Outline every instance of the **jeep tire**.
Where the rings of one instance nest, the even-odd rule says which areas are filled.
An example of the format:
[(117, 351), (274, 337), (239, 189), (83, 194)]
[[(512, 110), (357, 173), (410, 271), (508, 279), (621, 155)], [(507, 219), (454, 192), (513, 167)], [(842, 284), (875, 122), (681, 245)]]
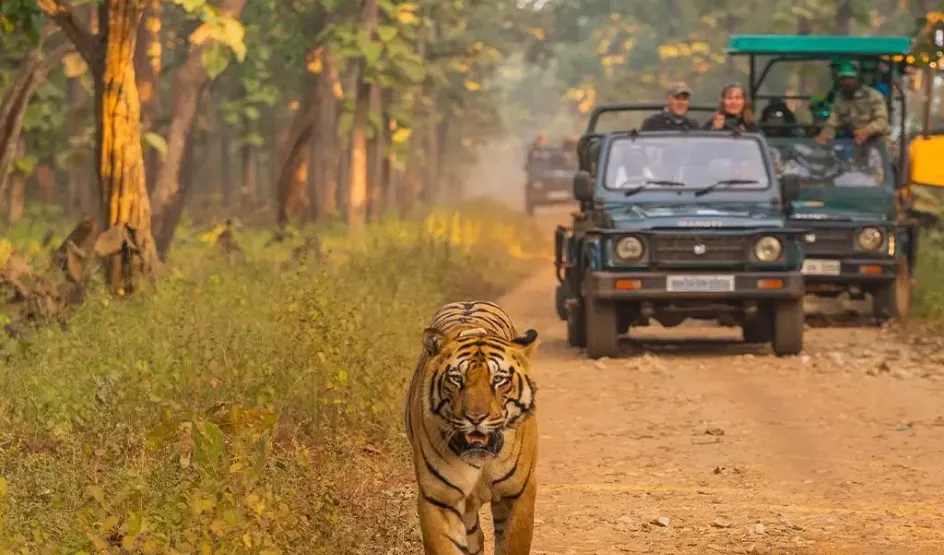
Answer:
[(607, 357), (616, 357), (619, 353), (617, 307), (615, 303), (597, 300), (591, 297), (584, 299), (585, 316), (586, 353), (589, 358), (596, 359)]
[(567, 341), (570, 346), (582, 348), (586, 346), (586, 332), (585, 309), (579, 297), (573, 300), (566, 309), (567, 313)]
[(555, 306), (557, 314), (560, 320), (565, 321), (568, 319), (567, 298), (567, 289), (565, 284), (559, 284), (555, 290)]
[(800, 354), (803, 348), (804, 320), (803, 298), (799, 299), (777, 301), (773, 307), (772, 346), (773, 351), (776, 356), (788, 356)]
[(754, 315), (747, 317), (741, 325), (743, 338), (746, 344), (765, 344), (772, 341), (774, 321), (771, 304), (765, 303), (757, 307), (757, 311)]
[(893, 281), (883, 284), (872, 292), (872, 299), (873, 315), (880, 324), (892, 319), (906, 320), (909, 312), (912, 289), (910, 266), (908, 258), (901, 256), (896, 259), (896, 277)]

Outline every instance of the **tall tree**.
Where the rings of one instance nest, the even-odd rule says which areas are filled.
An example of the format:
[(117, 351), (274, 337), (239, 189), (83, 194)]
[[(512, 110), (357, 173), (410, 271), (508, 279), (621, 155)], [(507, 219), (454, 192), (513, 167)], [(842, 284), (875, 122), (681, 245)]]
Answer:
[[(175, 77), (173, 105), (167, 140), (167, 152), (156, 178), (153, 195), (157, 248), (160, 258), (166, 258), (183, 206), (183, 193), (180, 186), (180, 173), (200, 99), (206, 85), (226, 67), (225, 54), (220, 43), (228, 43), (237, 51), (237, 55), (244, 55), (246, 46), (242, 45), (243, 31), (238, 20), (247, 0), (221, 0), (217, 10), (223, 15), (216, 26), (205, 22), (189, 36), (190, 51)], [(206, 63), (208, 57), (212, 62)]]
[(96, 164), (105, 230), (95, 250), (104, 258), (106, 281), (115, 293), (124, 294), (138, 289), (157, 264), (156, 250), (151, 230), (151, 208), (147, 193), (140, 130), (140, 105), (135, 78), (134, 57), (138, 28), (147, 5), (147, 0), (105, 0), (99, 8), (99, 33), (95, 36), (77, 19), (69, 7), (56, 0), (37, 0), (39, 6), (64, 30), (91, 70), (95, 85), (96, 127)]
[(364, 0), (362, 10), (362, 34), (365, 51), (365, 59), (360, 61), (357, 70), (355, 97), (355, 105), (350, 138), (350, 159), (349, 192), (347, 206), (347, 221), (350, 231), (355, 234), (363, 233), (366, 224), (368, 193), (367, 125), (370, 112), (370, 100), (372, 86), (368, 79), (367, 73), (370, 69), (366, 57), (367, 48), (374, 48), (373, 38), (378, 24), (379, 8), (378, 0)]
[[(38, 88), (45, 80), (49, 70), (63, 58), (72, 49), (71, 45), (61, 45), (47, 53), (40, 44), (30, 50), (22, 64), (20, 70), (0, 100), (0, 199), (5, 198), (7, 191), (7, 180), (20, 149), (24, 117), (30, 101)], [(22, 170), (17, 177), (22, 178)]]

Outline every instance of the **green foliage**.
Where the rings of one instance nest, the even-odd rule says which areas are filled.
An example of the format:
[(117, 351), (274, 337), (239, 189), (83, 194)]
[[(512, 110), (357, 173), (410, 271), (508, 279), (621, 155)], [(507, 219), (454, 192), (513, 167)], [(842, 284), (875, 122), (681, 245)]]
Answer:
[[(118, 301), (96, 290), (71, 322), (69, 332), (45, 327), (0, 366), (0, 475), (1, 553), (91, 553), (116, 549), (144, 553), (398, 553), (392, 531), (410, 529), (389, 503), (401, 503), (400, 514), (410, 514), (411, 500), (359, 485), (381, 478), (389, 482), (390, 456), (402, 453), (401, 402), (420, 346), (419, 337), (433, 311), (444, 302), (471, 297), (489, 297), (519, 280), (545, 240), (512, 212), (485, 204), (462, 213), (434, 212), (419, 221), (385, 221), (357, 240), (347, 239), (342, 230), (320, 234), (321, 248), (294, 256), (301, 238), (283, 246), (265, 247), (269, 234), (249, 231), (236, 235), (247, 254), (246, 262), (231, 261), (210, 244), (218, 234), (182, 230), (169, 273), (155, 293)], [(368, 460), (358, 453), (387, 452), (387, 456)]]
[(20, 30), (33, 44), (40, 43), (40, 32), (45, 20), (44, 15), (34, 0), (0, 0), (0, 37), (4, 37), (3, 41), (10, 40), (5, 36)]
[(944, 324), (944, 283), (939, 279), (944, 271), (944, 235), (940, 232), (927, 232), (919, 239), (919, 247), (921, 251), (915, 275), (917, 283), (914, 298), (914, 312), (915, 316), (929, 320), (938, 324)]
[[(760, 11), (754, 4), (729, 0), (709, 2), (671, 2), (644, 0), (614, 4), (597, 0), (586, 1), (563, 0), (547, 4), (540, 17), (546, 36), (543, 58), (550, 59), (558, 83), (551, 83), (554, 98), (564, 98), (581, 114), (586, 114), (596, 104), (629, 99), (660, 101), (668, 84), (676, 80), (686, 81), (694, 90), (697, 103), (717, 102), (717, 92), (725, 83), (747, 80), (746, 60), (729, 60), (724, 52), (729, 36), (734, 33), (791, 34), (842, 34), (846, 32), (841, 26), (848, 25), (851, 34), (908, 34), (908, 16), (898, 3), (887, 0), (878, 1), (826, 2), (815, 0), (771, 1)], [(800, 73), (805, 69), (809, 75), (809, 65), (789, 64), (776, 67), (766, 81), (770, 92), (797, 91), (801, 85)]]
[(207, 0), (171, 0), (176, 4), (182, 7), (189, 16), (202, 22), (189, 37), (189, 42), (193, 45), (206, 45), (201, 54), (201, 60), (212, 80), (223, 72), (229, 64), (231, 54), (240, 62), (244, 61), (247, 51), (247, 47), (244, 41), (245, 29), (240, 21), (231, 15), (221, 13), (217, 7)]

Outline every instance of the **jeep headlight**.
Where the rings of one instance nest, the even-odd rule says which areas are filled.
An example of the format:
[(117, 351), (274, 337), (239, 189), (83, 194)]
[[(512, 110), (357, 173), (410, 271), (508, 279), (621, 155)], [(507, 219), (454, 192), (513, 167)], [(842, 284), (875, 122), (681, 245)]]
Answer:
[(754, 253), (756, 258), (762, 262), (773, 262), (779, 259), (783, 251), (783, 247), (781, 241), (775, 237), (769, 236), (764, 236), (757, 240), (754, 247)]
[(862, 250), (869, 251), (874, 251), (879, 249), (882, 245), (884, 237), (882, 231), (877, 228), (872, 227), (868, 227), (859, 231), (857, 238), (857, 243)]
[(644, 253), (644, 245), (638, 238), (631, 236), (620, 239), (615, 246), (615, 253), (618, 258), (622, 260), (631, 261), (641, 259)]

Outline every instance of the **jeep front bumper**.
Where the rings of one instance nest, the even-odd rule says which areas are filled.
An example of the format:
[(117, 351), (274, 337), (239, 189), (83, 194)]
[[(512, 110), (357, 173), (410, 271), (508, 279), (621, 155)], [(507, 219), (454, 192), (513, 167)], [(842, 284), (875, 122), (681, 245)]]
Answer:
[(865, 286), (890, 282), (897, 278), (897, 260), (888, 258), (876, 259), (843, 259), (809, 258), (804, 261), (802, 272), (807, 286), (807, 290), (811, 292), (822, 291), (830, 291), (839, 286)]
[(590, 273), (582, 286), (582, 295), (596, 299), (618, 301), (638, 301), (699, 299), (754, 300), (798, 299), (804, 296), (804, 278), (800, 271), (782, 272), (738, 272), (734, 273), (714, 272), (621, 272), (601, 271)]

